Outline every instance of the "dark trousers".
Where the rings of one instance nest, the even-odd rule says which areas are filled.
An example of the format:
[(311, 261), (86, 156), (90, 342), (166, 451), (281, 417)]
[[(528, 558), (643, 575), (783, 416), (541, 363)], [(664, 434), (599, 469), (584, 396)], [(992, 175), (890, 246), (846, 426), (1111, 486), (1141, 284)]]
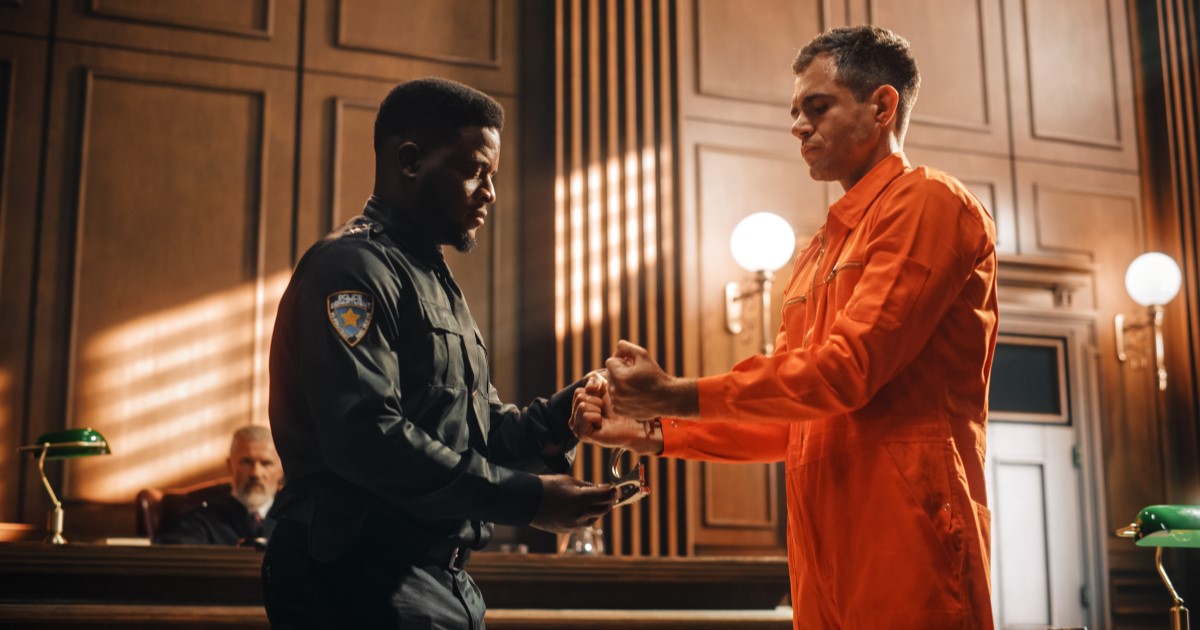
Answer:
[(362, 540), (352, 545), (337, 562), (326, 563), (313, 560), (308, 552), (306, 527), (299, 523), (281, 520), (272, 534), (264, 556), (262, 574), (265, 606), (272, 629), (337, 628), (381, 628), (411, 630), (484, 630), (484, 602), (478, 588), (465, 571), (453, 572), (426, 559), (413, 557), (411, 553)]

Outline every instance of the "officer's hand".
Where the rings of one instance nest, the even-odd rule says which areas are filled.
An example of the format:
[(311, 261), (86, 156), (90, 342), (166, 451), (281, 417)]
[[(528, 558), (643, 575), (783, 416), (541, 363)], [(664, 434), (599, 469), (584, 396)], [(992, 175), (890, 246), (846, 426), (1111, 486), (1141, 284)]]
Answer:
[(539, 475), (543, 485), (543, 494), (540, 507), (531, 525), (537, 528), (558, 533), (565, 533), (582, 526), (591, 524), (612, 509), (617, 497), (615, 488), (610, 484), (595, 486), (567, 475)]
[(575, 435), (584, 442), (611, 448), (625, 448), (640, 453), (659, 454), (663, 449), (661, 434), (645, 422), (614, 413), (607, 392), (607, 382), (600, 379), (589, 379), (588, 383), (574, 392), (572, 413), (569, 424)]
[(607, 387), (607, 375), (606, 370), (596, 370), (587, 375), (584, 386), (577, 389), (573, 392), (572, 413), (568, 422), (568, 426), (576, 436), (582, 440), (586, 439), (602, 426), (605, 419), (611, 416), (611, 403), (608, 398)]

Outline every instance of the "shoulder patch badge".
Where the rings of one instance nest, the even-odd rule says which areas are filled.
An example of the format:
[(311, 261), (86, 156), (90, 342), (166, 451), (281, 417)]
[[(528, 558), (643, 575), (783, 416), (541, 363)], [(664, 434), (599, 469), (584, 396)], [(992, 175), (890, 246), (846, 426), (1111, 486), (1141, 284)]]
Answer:
[(365, 335), (372, 321), (374, 298), (367, 293), (355, 291), (343, 291), (330, 294), (327, 298), (327, 306), (328, 316), (332, 326), (339, 336), (353, 348)]

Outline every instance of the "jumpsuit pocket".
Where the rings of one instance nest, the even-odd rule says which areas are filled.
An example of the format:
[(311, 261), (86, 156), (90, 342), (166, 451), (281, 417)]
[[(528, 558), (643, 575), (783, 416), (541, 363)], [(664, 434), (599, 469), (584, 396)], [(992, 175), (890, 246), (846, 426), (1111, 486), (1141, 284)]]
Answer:
[(930, 274), (930, 268), (915, 260), (904, 256), (887, 253), (875, 253), (868, 268), (862, 270), (854, 291), (847, 295), (845, 314), (856, 321), (888, 330), (896, 330), (907, 320), (915, 305)]
[(885, 444), (886, 450), (894, 467), (910, 508), (916, 510), (925, 524), (925, 537), (934, 547), (939, 548), (948, 564), (947, 568), (955, 575), (960, 575), (965, 561), (962, 517), (957, 514), (958, 507), (951, 483), (950, 473), (946, 463), (948, 445), (940, 442), (897, 442)]
[(827, 286), (826, 290), (831, 298), (831, 303), (835, 305), (844, 305), (849, 301), (863, 274), (863, 262), (858, 260), (839, 261), (827, 275), (824, 280)]
[(808, 331), (809, 321), (808, 295), (804, 294), (786, 300), (782, 306), (782, 317), (786, 330), (786, 340), (789, 348), (798, 348), (804, 346), (804, 337)]

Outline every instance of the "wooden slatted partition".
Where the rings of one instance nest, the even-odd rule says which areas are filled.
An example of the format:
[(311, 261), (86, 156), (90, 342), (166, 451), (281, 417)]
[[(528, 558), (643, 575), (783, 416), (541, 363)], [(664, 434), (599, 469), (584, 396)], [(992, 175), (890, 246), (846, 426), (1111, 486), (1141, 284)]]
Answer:
[[(681, 364), (678, 276), (675, 181), (675, 114), (674, 3), (667, 0), (559, 0), (556, 6), (556, 247), (555, 264), (557, 364), (560, 384), (569, 383), (602, 364), (623, 338), (645, 346), (667, 371), (676, 374)], [(651, 498), (619, 509), (602, 522), (610, 554), (637, 556), (685, 556), (691, 551), (681, 504), (685, 474), (683, 463), (673, 460), (647, 459)], [(575, 473), (594, 482), (607, 480), (608, 451), (590, 446), (580, 450)]]

